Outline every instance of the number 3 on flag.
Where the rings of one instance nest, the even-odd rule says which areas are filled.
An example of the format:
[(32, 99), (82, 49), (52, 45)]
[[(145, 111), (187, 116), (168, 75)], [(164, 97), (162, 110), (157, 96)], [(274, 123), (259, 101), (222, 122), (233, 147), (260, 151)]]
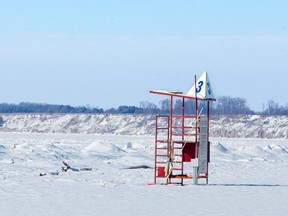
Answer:
[(197, 93), (201, 92), (202, 87), (204, 83), (203, 81), (199, 81), (198, 84), (198, 88), (196, 88), (196, 93)]

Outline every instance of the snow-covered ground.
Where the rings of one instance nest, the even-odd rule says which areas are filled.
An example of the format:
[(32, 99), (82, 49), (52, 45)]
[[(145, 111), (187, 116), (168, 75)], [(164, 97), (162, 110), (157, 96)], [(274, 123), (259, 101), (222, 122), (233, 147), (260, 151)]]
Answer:
[[(70, 216), (89, 215), (115, 215), (119, 216), (136, 215), (217, 215), (287, 215), (288, 209), (287, 201), (288, 197), (288, 139), (243, 139), (211, 138), (211, 156), (209, 185), (192, 185), (191, 180), (186, 182), (184, 186), (171, 185), (167, 186), (160, 185), (152, 186), (146, 185), (153, 182), (154, 136), (134, 136), (112, 135), (24, 133), (1, 132), (0, 140), (0, 216), (7, 216), (19, 215), (26, 216), (66, 215)], [(62, 171), (63, 161), (72, 167), (66, 172)], [(143, 166), (152, 168), (139, 168)]]

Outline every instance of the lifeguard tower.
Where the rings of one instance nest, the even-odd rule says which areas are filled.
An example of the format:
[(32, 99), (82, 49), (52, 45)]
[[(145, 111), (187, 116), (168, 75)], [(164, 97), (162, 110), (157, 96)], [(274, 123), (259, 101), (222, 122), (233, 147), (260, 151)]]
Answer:
[[(206, 70), (198, 80), (197, 80), (195, 75), (195, 83), (186, 95), (181, 92), (153, 90), (149, 93), (164, 95), (170, 97), (170, 109), (168, 115), (156, 115), (155, 140), (154, 184), (179, 184), (183, 185), (184, 181), (189, 180), (193, 180), (193, 184), (198, 184), (198, 179), (206, 179), (206, 184), (208, 184), (208, 165), (210, 158), (209, 127), (210, 105), (210, 101), (216, 100), (215, 99)], [(175, 99), (182, 100), (182, 105), (181, 114), (173, 112), (173, 103)], [(187, 110), (186, 104), (190, 100), (190, 104), (193, 110)]]

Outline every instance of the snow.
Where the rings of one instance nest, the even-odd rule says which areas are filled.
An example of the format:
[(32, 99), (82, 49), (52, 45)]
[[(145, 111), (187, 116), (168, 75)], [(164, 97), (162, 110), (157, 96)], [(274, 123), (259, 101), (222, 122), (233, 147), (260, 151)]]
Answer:
[[(187, 181), (184, 186), (171, 185), (167, 186), (160, 185), (148, 186), (148, 184), (153, 182), (154, 150), (154, 136), (75, 134), (0, 132), (0, 202), (1, 216), (16, 215), (26, 216), (67, 215), (71, 216), (88, 215), (148, 215), (174, 215), (178, 214), (205, 215), (287, 215), (288, 209), (287, 201), (288, 187), (288, 143), (286, 139), (224, 138), (211, 138), (211, 162), (209, 166), (209, 186), (200, 180), (200, 185), (196, 186), (191, 184), (191, 180)], [(62, 171), (63, 161), (72, 167), (66, 172)]]
[[(46, 133), (90, 134), (123, 135), (150, 135), (155, 133), (155, 115), (132, 115), (110, 114), (33, 114), (0, 114), (5, 123), (0, 129), (1, 132), (23, 132)], [(245, 115), (243, 116), (211, 116), (210, 127), (210, 136), (215, 137), (242, 138), (288, 138), (288, 125), (287, 116), (271, 116), (249, 115)]]

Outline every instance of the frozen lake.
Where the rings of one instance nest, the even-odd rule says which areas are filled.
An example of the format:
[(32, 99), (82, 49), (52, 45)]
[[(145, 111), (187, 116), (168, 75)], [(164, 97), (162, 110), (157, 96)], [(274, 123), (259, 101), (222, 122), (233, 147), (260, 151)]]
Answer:
[[(191, 180), (186, 182), (184, 186), (171, 185), (167, 186), (158, 185), (154, 186), (147, 186), (148, 183), (152, 183), (154, 173), (152, 168), (144, 169), (126, 169), (130, 167), (143, 165), (153, 167), (154, 163), (154, 136), (126, 136), (55, 134), (25, 133), (8, 133), (0, 133), (0, 200), (1, 216), (22, 215), (32, 216), (47, 215), (67, 215), (72, 216), (89, 215), (172, 215), (181, 213), (199, 215), (287, 215), (288, 209), (287, 201), (288, 193), (288, 141), (284, 139), (239, 139), (211, 138), (211, 162), (209, 166), (209, 185), (191, 185)], [(66, 172), (62, 172), (63, 160), (72, 168)]]

